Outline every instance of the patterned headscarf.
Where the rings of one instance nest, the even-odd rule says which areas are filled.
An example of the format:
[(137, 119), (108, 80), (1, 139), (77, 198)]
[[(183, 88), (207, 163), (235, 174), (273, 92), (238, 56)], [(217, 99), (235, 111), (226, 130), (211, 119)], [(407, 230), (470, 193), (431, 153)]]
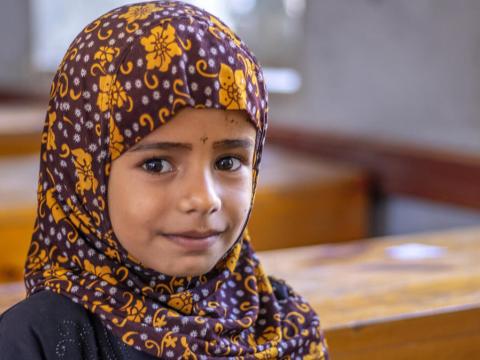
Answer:
[(184, 107), (244, 110), (258, 131), (253, 174), (254, 191), (267, 124), (267, 95), (261, 70), (254, 56), (240, 39), (221, 21), (205, 11), (184, 3), (158, 1), (124, 6), (113, 10), (89, 24), (72, 42), (54, 77), (42, 138), (41, 161), (38, 188), (38, 212), (25, 270), (25, 282), (29, 295), (44, 290), (53, 291), (69, 298), (98, 316), (107, 328), (125, 343), (159, 358), (169, 357), (189, 359), (230, 358), (259, 359), (283, 358), (324, 359), (326, 348), (318, 317), (304, 299), (292, 291), (281, 300), (276, 297), (274, 289), (252, 249), (246, 230), (214, 268), (205, 275), (190, 277), (174, 277), (146, 268), (123, 248), (113, 232), (106, 202), (107, 185), (111, 162), (155, 129), (169, 121)]

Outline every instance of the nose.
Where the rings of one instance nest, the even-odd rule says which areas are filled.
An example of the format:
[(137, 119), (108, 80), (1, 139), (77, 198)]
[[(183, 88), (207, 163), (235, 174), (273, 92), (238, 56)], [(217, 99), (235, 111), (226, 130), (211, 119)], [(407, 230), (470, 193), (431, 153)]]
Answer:
[(212, 214), (221, 209), (221, 199), (216, 188), (214, 180), (210, 171), (205, 170), (189, 174), (184, 180), (185, 182), (181, 198), (178, 204), (181, 212), (190, 214), (197, 213), (203, 215)]

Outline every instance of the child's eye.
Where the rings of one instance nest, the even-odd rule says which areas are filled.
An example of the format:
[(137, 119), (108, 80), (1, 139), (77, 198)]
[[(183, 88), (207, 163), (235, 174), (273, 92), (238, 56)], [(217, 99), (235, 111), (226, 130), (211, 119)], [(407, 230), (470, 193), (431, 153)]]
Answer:
[(215, 168), (219, 170), (226, 171), (235, 171), (239, 169), (242, 164), (241, 160), (235, 157), (229, 156), (228, 156), (220, 158), (215, 164)]
[(155, 173), (164, 173), (169, 172), (173, 170), (173, 165), (164, 159), (156, 158), (152, 159), (147, 160), (142, 164), (142, 168), (148, 172)]

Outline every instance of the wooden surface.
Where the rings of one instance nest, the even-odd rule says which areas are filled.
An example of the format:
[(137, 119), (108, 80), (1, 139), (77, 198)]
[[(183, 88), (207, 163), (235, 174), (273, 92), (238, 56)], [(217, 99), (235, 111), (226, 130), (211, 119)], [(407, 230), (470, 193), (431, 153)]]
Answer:
[(30, 155), (21, 157), (10, 157), (0, 158), (0, 275), (0, 282), (19, 280), (23, 277), (23, 268), (34, 224), (36, 204), (36, 183), (38, 176), (38, 169), (39, 159), (38, 155)]
[[(335, 360), (374, 359), (480, 359), (480, 228), (455, 231), (367, 240), (338, 245), (323, 245), (293, 249), (264, 252), (261, 257), (268, 272), (285, 279), (300, 293), (308, 299), (320, 315)], [(408, 255), (408, 248), (418, 248), (431, 256), (436, 252), (439, 257), (402, 259), (391, 257), (392, 251), (396, 255)]]
[(23, 104), (0, 104), (0, 156), (6, 156), (31, 154), (39, 151), (40, 145), (41, 132), (43, 127), (46, 110), (46, 106), (40, 105), (37, 103), (27, 103)]
[[(326, 245), (262, 252), (259, 255), (268, 273), (286, 280), (298, 292), (307, 298), (319, 314), (334, 360), (445, 360), (478, 359), (480, 351), (480, 235), (480, 227), (445, 232), (366, 240), (346, 244)], [(0, 312), (24, 297), (23, 284), (0, 285)], [(392, 258), (392, 250), (404, 251), (407, 244), (417, 244), (428, 246), (421, 251), (436, 252), (437, 257), (430, 258), (404, 259)]]
[[(367, 183), (364, 175), (356, 170), (330, 164), (282, 150), (271, 146), (265, 150), (256, 199), (249, 227), (255, 247), (260, 250), (358, 239), (366, 236), (368, 219), (368, 202)], [(35, 216), (39, 155), (29, 155), (28, 156), (6, 157), (0, 158), (0, 248), (0, 282), (12, 281), (21, 279), (24, 261), (30, 240)]]

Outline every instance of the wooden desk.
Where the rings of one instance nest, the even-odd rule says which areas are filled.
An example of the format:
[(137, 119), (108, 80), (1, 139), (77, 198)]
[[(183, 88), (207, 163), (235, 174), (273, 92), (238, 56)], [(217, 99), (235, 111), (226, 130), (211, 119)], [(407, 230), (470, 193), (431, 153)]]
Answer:
[(0, 271), (0, 282), (20, 280), (23, 276), (23, 267), (28, 249), (34, 224), (36, 204), (36, 184), (38, 176), (39, 155), (30, 155), (21, 157), (8, 157), (0, 158)]
[[(306, 297), (320, 315), (332, 356), (336, 360), (460, 360), (464, 359), (475, 360), (479, 358), (480, 349), (480, 228), (477, 228), (410, 236), (363, 240), (354, 243), (330, 245), (323, 245), (263, 252), (258, 253), (268, 273), (286, 280), (300, 293)], [(392, 247), (412, 243), (432, 246), (445, 252), (438, 257), (429, 259), (405, 260), (395, 259), (388, 255)], [(0, 312), (23, 297), (23, 284), (0, 285)]]
[(0, 156), (7, 156), (29, 154), (39, 151), (40, 147), (41, 132), (43, 127), (47, 106), (40, 105), (36, 103), (34, 104), (27, 103), (23, 104), (12, 104), (8, 105), (0, 104)]
[(339, 242), (364, 238), (368, 235), (369, 205), (367, 174), (357, 169), (327, 162), (302, 154), (289, 151), (277, 146), (267, 146), (264, 154), (255, 201), (248, 227), (252, 235), (253, 243), (257, 251), (325, 243)]
[[(308, 299), (320, 315), (334, 359), (363, 360), (382, 359), (395, 360), (436, 359), (480, 359), (480, 228), (454, 231), (366, 240), (339, 245), (323, 245), (293, 249), (264, 252), (260, 256), (268, 272), (285, 279), (300, 293)], [(393, 247), (412, 243), (433, 246), (425, 251), (444, 251), (443, 255), (432, 259), (403, 260), (392, 258), (389, 254)], [(409, 249), (400, 247), (404, 251)]]

